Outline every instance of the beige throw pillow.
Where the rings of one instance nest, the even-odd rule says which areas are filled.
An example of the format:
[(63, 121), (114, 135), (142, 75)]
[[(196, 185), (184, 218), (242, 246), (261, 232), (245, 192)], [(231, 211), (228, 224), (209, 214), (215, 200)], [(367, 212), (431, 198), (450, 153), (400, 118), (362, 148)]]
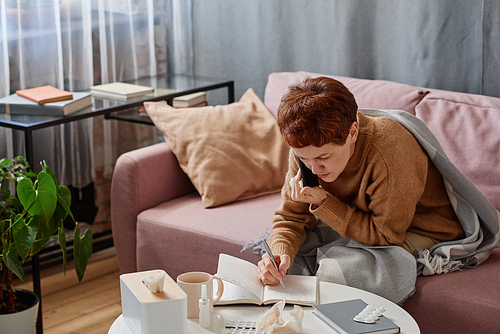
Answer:
[(186, 173), (201, 196), (204, 208), (213, 207), (234, 201), (280, 191), (285, 179), (288, 163), (288, 147), (282, 140), (276, 120), (252, 89), (248, 89), (239, 101), (228, 105), (212, 106), (194, 108), (176, 109), (163, 102), (144, 102), (145, 109), (157, 128), (161, 130), (167, 143), (177, 158), (182, 169)]

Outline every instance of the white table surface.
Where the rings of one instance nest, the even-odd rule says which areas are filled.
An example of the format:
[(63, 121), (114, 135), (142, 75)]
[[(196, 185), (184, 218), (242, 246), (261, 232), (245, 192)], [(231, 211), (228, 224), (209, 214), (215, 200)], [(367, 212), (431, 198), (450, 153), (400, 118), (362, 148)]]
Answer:
[[(338, 284), (324, 282), (320, 282), (320, 304), (347, 300), (359, 298), (372, 305), (385, 308), (384, 316), (388, 318), (399, 326), (402, 334), (419, 334), (420, 330), (414, 319), (402, 308), (388, 300), (372, 293)], [(192, 334), (197, 333), (227, 333), (228, 329), (224, 329), (224, 325), (227, 320), (235, 320), (256, 321), (272, 306), (267, 306), (263, 307), (254, 305), (226, 305), (224, 306), (215, 306), (212, 316), (211, 326), (208, 328), (201, 328), (198, 323), (198, 319), (188, 319), (188, 333)], [(334, 333), (331, 329), (314, 315), (312, 307), (302, 306), (304, 311), (303, 327), (301, 333), (305, 334)], [(114, 322), (110, 328), (108, 334), (133, 334), (129, 328), (123, 322), (123, 317), (121, 314)], [(286, 321), (292, 320), (290, 313), (294, 306), (287, 305), (283, 313), (283, 319)]]

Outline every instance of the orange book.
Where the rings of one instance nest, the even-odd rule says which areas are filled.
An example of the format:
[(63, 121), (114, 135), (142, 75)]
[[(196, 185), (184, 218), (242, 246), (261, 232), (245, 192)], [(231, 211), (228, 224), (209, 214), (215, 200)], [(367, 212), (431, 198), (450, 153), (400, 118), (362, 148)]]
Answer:
[(53, 102), (63, 101), (67, 100), (71, 100), (73, 97), (72, 93), (58, 89), (49, 85), (44, 86), (28, 89), (20, 90), (16, 91), (16, 94), (37, 103), (42, 104)]

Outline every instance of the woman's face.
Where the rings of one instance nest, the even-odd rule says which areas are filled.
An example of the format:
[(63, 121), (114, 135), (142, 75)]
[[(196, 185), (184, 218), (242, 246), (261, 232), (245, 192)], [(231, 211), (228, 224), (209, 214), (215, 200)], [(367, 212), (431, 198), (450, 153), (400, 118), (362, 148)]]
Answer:
[(334, 182), (344, 170), (350, 158), (353, 154), (358, 133), (358, 125), (355, 121), (352, 126), (348, 137), (345, 144), (341, 146), (332, 143), (326, 144), (320, 147), (312, 146), (308, 146), (301, 148), (292, 148), (296, 156), (302, 160), (306, 166), (310, 168), (312, 172), (325, 182)]

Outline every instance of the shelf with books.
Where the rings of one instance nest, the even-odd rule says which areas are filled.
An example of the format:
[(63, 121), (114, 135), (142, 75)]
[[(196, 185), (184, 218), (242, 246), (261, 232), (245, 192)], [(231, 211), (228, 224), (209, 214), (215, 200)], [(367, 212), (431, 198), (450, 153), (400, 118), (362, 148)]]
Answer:
[[(109, 99), (105, 98), (99, 99), (91, 98), (92, 104), (82, 109), (67, 115), (35, 115), (4, 113), (0, 113), (0, 127), (18, 130), (23, 132), (26, 157), (30, 165), (35, 165), (34, 154), (33, 131), (75, 121), (104, 115), (106, 118), (123, 120), (142, 124), (147, 117), (138, 116), (137, 110), (146, 101), (170, 100), (175, 97), (201, 91), (220, 90), (227, 91), (227, 103), (234, 103), (234, 81), (222, 79), (197, 77), (193, 76), (170, 74), (161, 75), (134, 79), (129, 83), (156, 88), (157, 93), (135, 97), (127, 100)], [(32, 263), (34, 292), (41, 296), (39, 271), (41, 258), (35, 257)], [(135, 113), (138, 119), (132, 120), (122, 119), (118, 116), (120, 111), (131, 109), (135, 107)], [(111, 114), (117, 115), (114, 118)], [(89, 91), (85, 92), (90, 95)], [(145, 123), (151, 125), (153, 123)]]
[(91, 94), (87, 92), (74, 92), (69, 94), (71, 94), (72, 98), (53, 102), (48, 102), (41, 104), (23, 97), (17, 93), (0, 99), (0, 113), (11, 115), (22, 115), (45, 116), (61, 116), (68, 115), (91, 105), (92, 103)]

